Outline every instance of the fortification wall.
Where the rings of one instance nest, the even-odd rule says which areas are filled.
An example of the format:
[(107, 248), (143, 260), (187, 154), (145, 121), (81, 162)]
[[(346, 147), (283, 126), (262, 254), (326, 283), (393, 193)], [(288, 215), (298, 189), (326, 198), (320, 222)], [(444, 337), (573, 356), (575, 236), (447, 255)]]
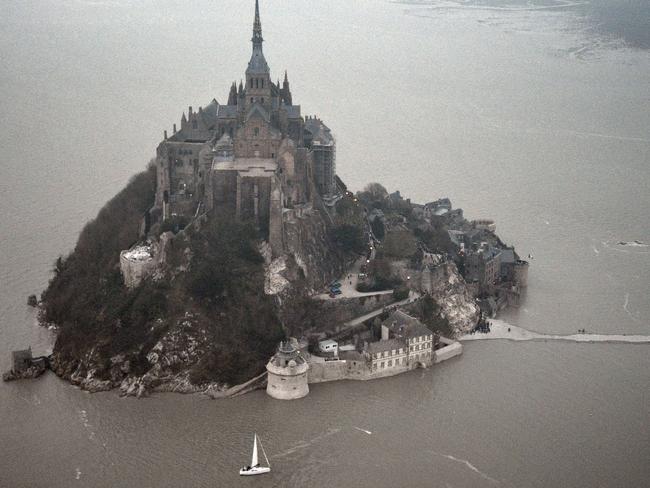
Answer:
[(269, 369), (267, 380), (267, 394), (274, 398), (284, 400), (289, 400), (301, 398), (305, 396), (309, 393), (308, 380), (308, 375), (307, 371), (294, 375), (281, 375), (273, 373)]
[[(166, 261), (166, 255), (169, 244), (173, 238), (172, 232), (166, 232), (160, 236), (160, 241), (149, 244), (135, 246), (129, 249), (120, 252), (120, 269), (124, 283), (129, 288), (133, 288), (138, 286), (142, 280), (153, 275)], [(148, 251), (149, 256), (145, 256)]]
[(125, 250), (120, 253), (120, 268), (125, 285), (129, 288), (133, 288), (139, 285), (141, 281), (155, 270), (156, 263), (153, 257), (147, 259), (139, 260), (128, 259), (129, 250)]
[[(402, 366), (396, 366), (375, 371), (371, 371), (365, 362), (357, 362), (356, 366), (353, 361), (345, 360), (337, 361), (315, 362), (310, 363), (308, 382), (312, 384), (332, 381), (345, 380), (358, 380), (365, 381), (393, 376), (404, 373), (416, 367), (414, 363)], [(427, 360), (421, 363), (427, 367), (431, 365)]]
[(310, 366), (308, 378), (308, 383), (317, 383), (348, 379), (347, 362), (348, 361), (342, 360), (340, 361), (331, 361), (314, 363), (310, 363)]
[(342, 323), (373, 311), (388, 305), (394, 301), (392, 293), (385, 294), (348, 298), (337, 298), (325, 302), (326, 307), (335, 310), (337, 320)]
[(448, 339), (444, 337), (440, 337), (440, 342), (446, 345), (439, 349), (434, 352), (434, 363), (436, 364), (462, 354), (463, 347), (459, 342)]
[(527, 287), (529, 263), (525, 261), (521, 260), (515, 263), (514, 270), (514, 280), (519, 286), (523, 288)]

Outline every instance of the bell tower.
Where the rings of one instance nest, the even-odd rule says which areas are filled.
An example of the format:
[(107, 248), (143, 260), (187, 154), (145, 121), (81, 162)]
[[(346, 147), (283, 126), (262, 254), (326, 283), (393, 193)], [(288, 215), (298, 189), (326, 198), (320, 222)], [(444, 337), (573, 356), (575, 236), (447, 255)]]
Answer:
[(263, 41), (261, 24), (259, 12), (259, 0), (255, 1), (255, 15), (253, 27), (252, 48), (252, 54), (246, 72), (246, 105), (247, 109), (255, 103), (259, 103), (268, 110), (271, 108), (271, 89), (272, 85), (269, 68), (264, 56), (262, 46)]

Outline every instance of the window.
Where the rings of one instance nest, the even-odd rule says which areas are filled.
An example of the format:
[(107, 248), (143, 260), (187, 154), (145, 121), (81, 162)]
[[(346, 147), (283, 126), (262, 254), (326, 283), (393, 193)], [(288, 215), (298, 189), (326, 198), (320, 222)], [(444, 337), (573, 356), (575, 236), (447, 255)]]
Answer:
[(389, 360), (387, 365), (388, 367), (392, 367), (392, 360)]
[(196, 120), (193, 120), (192, 123), (192, 127), (193, 129), (197, 129), (198, 128), (198, 124)]
[[(261, 88), (264, 88), (264, 79), (261, 79)], [(263, 103), (263, 98), (262, 101)]]
[(382, 360), (380, 367), (383, 369), (385, 366), (385, 362), (383, 361)]
[(255, 127), (254, 130), (254, 136), (257, 137), (259, 136), (259, 127)]
[(264, 103), (264, 99), (262, 96), (261, 101), (262, 105)]
[(250, 101), (252, 102), (250, 103), (254, 103), (254, 97), (251, 97)]

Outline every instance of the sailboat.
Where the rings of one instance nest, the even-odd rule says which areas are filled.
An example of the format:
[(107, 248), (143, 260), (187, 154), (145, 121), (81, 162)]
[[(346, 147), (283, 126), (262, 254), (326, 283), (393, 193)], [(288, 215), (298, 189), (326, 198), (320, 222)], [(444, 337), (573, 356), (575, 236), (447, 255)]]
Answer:
[(260, 439), (259, 441), (267, 466), (260, 466), (258, 459), (258, 455), (257, 444), (258, 438), (257, 434), (254, 434), (254, 441), (251, 465), (241, 468), (239, 474), (243, 476), (248, 476), (262, 474), (270, 472), (270, 464), (267, 457)]

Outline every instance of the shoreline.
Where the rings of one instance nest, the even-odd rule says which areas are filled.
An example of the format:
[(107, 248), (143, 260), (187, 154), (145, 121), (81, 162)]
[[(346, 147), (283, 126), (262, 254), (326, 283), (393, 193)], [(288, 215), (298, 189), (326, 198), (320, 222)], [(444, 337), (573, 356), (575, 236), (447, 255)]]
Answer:
[(491, 323), (491, 331), (487, 333), (483, 333), (477, 332), (473, 334), (465, 334), (458, 337), (458, 341), (497, 340), (522, 341), (545, 341), (550, 340), (581, 343), (617, 343), (640, 344), (650, 344), (650, 335), (646, 335), (632, 334), (628, 335), (622, 334), (594, 334), (584, 333), (561, 335), (563, 334), (544, 334), (528, 330), (508, 323), (499, 319), (494, 319), (490, 321)]

